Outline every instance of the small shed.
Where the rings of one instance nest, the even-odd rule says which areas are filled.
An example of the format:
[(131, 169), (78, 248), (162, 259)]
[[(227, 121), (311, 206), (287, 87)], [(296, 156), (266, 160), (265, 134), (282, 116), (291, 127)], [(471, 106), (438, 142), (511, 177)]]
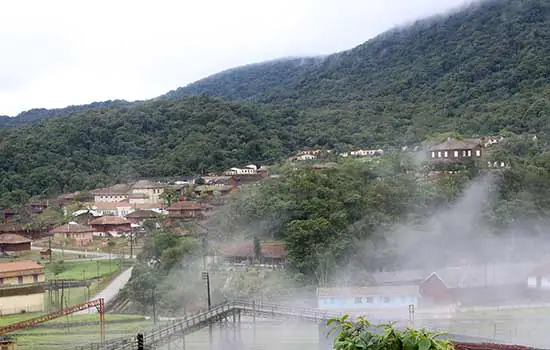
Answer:
[(40, 251), (40, 256), (42, 260), (49, 260), (51, 258), (52, 250), (49, 248), (47, 248)]

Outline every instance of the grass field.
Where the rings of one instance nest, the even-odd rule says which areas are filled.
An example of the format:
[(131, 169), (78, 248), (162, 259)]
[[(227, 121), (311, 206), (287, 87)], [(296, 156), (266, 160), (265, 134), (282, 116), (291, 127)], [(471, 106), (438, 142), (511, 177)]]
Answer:
[(63, 261), (64, 270), (57, 275), (54, 275), (55, 264), (46, 264), (46, 280), (55, 279), (63, 279), (82, 280), (109, 275), (120, 270), (120, 260), (116, 259), (110, 260), (82, 261)]
[[(34, 349), (38, 350), (41, 349), (51, 350), (64, 349), (74, 349), (78, 346), (82, 346), (91, 343), (95, 343), (100, 341), (100, 328), (99, 324), (79, 326), (71, 326), (70, 323), (91, 322), (98, 321), (99, 317), (96, 313), (95, 315), (81, 315), (65, 317), (50, 321), (41, 326), (10, 334), (16, 339), (19, 350)], [(116, 315), (106, 314), (106, 340), (121, 337), (130, 337), (141, 331), (150, 329), (155, 326), (151, 320), (146, 320), (143, 316), (121, 315)], [(52, 327), (53, 324), (58, 327)]]

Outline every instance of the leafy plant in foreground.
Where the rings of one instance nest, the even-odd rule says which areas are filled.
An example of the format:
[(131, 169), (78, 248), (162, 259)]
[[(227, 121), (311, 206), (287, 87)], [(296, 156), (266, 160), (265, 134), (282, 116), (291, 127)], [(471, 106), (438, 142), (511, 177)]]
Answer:
[[(416, 330), (411, 328), (401, 331), (395, 328), (393, 324), (383, 324), (373, 327), (368, 320), (360, 316), (353, 322), (348, 315), (343, 315), (345, 316), (333, 318), (327, 321), (327, 326), (332, 326), (330, 333), (339, 332), (334, 340), (334, 350), (402, 350), (454, 350), (453, 344), (446, 340), (436, 339), (442, 333), (436, 333), (425, 330)], [(382, 332), (375, 332), (381, 328)]]

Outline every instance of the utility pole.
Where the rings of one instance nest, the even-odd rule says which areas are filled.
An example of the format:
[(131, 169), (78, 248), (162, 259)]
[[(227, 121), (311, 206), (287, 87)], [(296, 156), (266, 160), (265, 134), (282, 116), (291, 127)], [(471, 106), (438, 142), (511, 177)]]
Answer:
[(53, 260), (53, 254), (51, 248), (51, 237), (50, 235), (48, 243), (49, 257), (50, 263), (54, 262), (53, 261), (52, 258)]
[(133, 248), (134, 234), (134, 230), (132, 230), (130, 234), (130, 258), (132, 261), (133, 257)]
[[(203, 270), (202, 275), (202, 279), (206, 281), (207, 295), (207, 302), (208, 310), (212, 309), (211, 308), (211, 300), (210, 285), (209, 272)], [(210, 348), (212, 348), (213, 344), (213, 333), (212, 324), (210, 321), (209, 326), (209, 332)]]
[(153, 315), (153, 319), (155, 325), (156, 323), (156, 312), (155, 291), (154, 293), (155, 287), (153, 286), (151, 290), (152, 294), (152, 299)]

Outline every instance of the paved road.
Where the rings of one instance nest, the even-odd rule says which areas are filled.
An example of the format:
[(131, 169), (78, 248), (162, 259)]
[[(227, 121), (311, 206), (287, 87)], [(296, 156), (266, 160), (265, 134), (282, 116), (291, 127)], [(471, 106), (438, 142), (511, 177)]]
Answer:
[[(74, 254), (78, 255), (79, 254), (84, 255), (88, 258), (82, 259), (71, 259), (71, 261), (82, 260), (109, 260), (109, 253), (102, 252), (88, 251), (72, 250), (64, 249), (64, 250), (57, 248), (52, 248), (52, 251), (59, 253), (64, 252), (70, 254)], [(41, 250), (46, 247), (36, 246), (34, 245), (30, 247), (33, 250)], [(121, 255), (112, 253), (111, 255), (111, 259), (115, 259), (120, 258)], [(123, 259), (130, 259), (130, 254), (122, 255)]]
[[(120, 290), (126, 285), (130, 278), (132, 273), (133, 267), (124, 271), (118, 276), (102, 291), (93, 297), (92, 300), (102, 298), (104, 298), (105, 304), (108, 305), (111, 300), (113, 300)], [(95, 313), (98, 311), (95, 309), (84, 310), (76, 313), (76, 314), (80, 314)]]

